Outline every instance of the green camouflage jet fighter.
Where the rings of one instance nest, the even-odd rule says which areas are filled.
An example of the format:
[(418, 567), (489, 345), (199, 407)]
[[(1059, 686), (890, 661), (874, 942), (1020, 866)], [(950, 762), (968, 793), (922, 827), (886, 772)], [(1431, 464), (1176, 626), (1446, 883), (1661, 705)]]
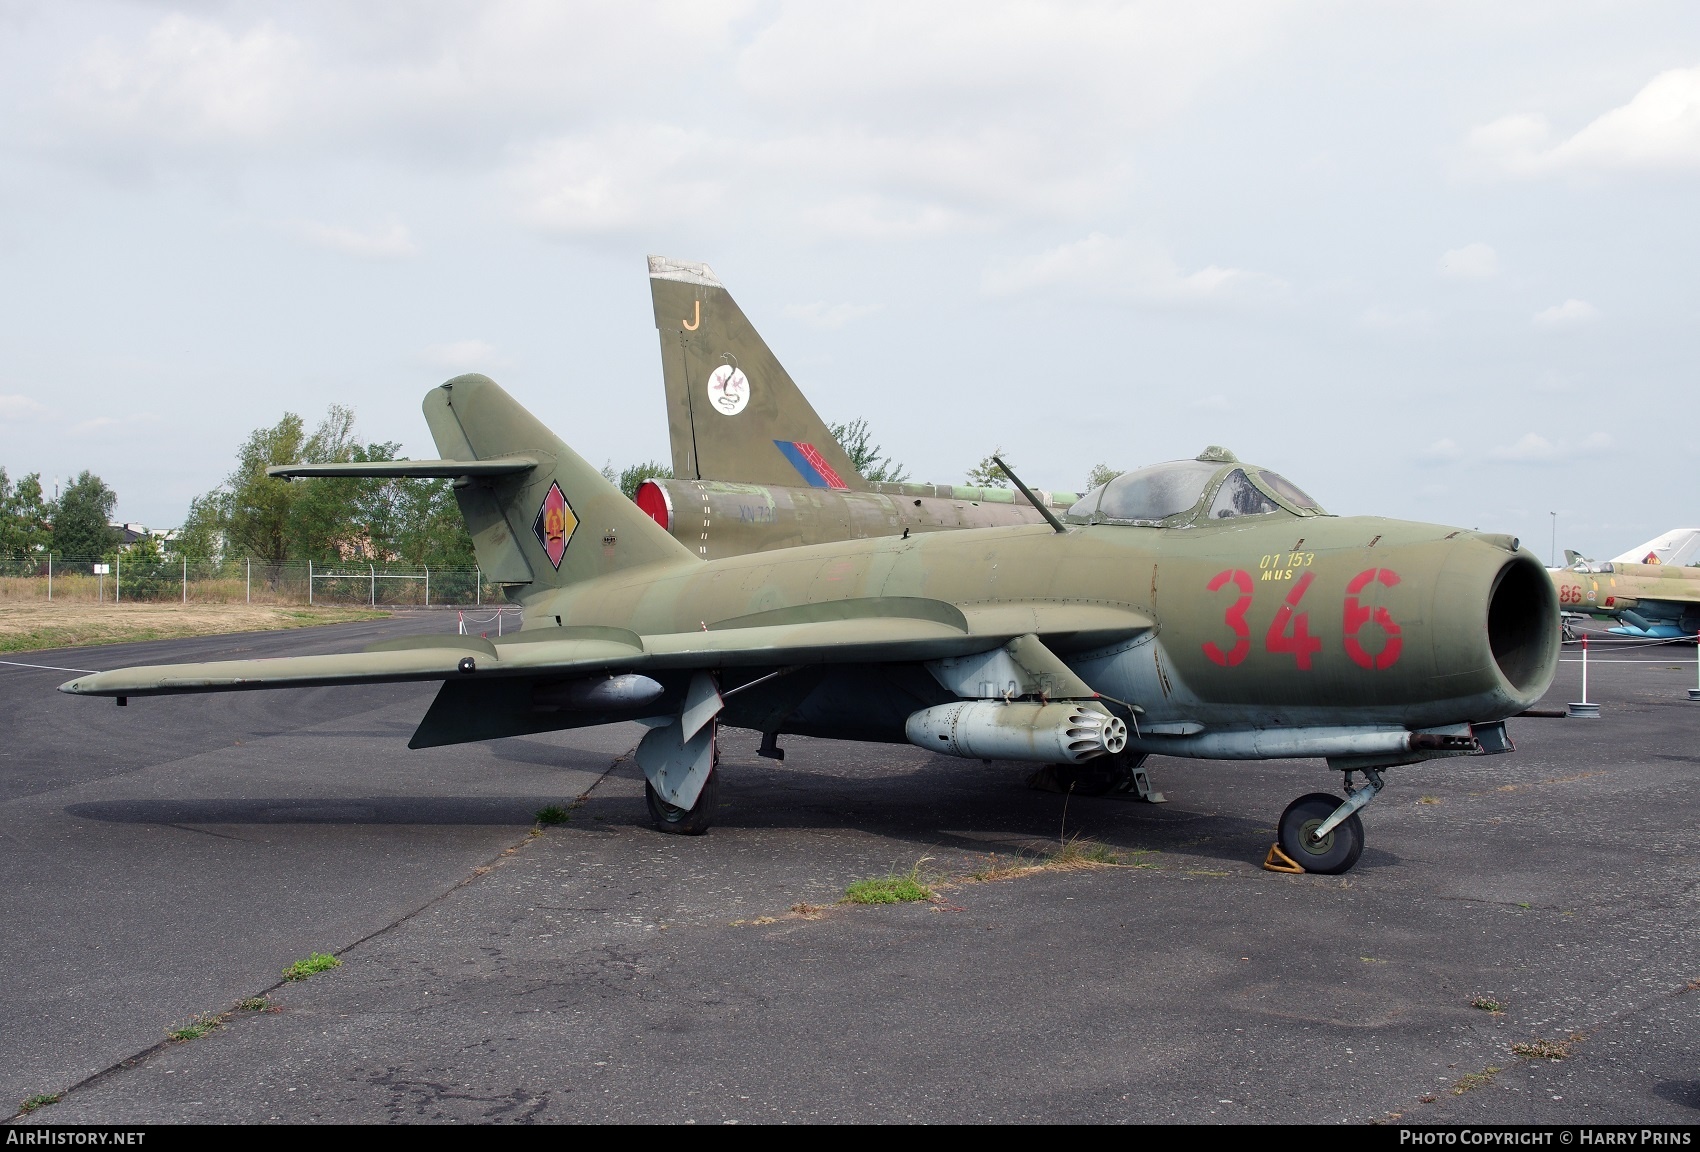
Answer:
[[(1008, 488), (879, 482), (864, 478), (708, 265), (650, 256), (649, 270), (656, 325), (660, 336), (674, 478), (648, 480), (634, 493), (637, 504), (693, 553), (709, 559), (801, 545), (958, 529), (1045, 522), (1042, 513), (1026, 495)], [(1077, 493), (1038, 491), (1033, 497), (1059, 514), (1077, 500)]]
[(1633, 637), (1669, 639), (1693, 638), (1700, 628), (1700, 529), (1676, 529), (1604, 563), (1588, 560), (1572, 550), (1565, 550), (1567, 567), (1550, 570), (1568, 627), (1570, 617), (1587, 616), (1616, 623), (1613, 632)]
[(1292, 803), (1279, 820), (1279, 846), (1308, 871), (1344, 872), (1364, 846), (1359, 810), (1382, 788), (1382, 769), (1440, 757), (1511, 751), (1503, 721), (1539, 699), (1554, 675), (1558, 653), (1558, 600), (1540, 562), (1511, 538), (1391, 519), (1325, 517), (1287, 481), (1219, 452), (1127, 473), (1081, 498), (1065, 521), (836, 542), (705, 561), (681, 545), (488, 378), (467, 374), (430, 391), (423, 406), (442, 460), (286, 466), (283, 474), (450, 477), (482, 565), (526, 610), (523, 630), (499, 640), (436, 634), (381, 642), (360, 653), (129, 668), (81, 676), (60, 687), (70, 694), (113, 697), (403, 681), (442, 682), (409, 746), (425, 747), (630, 720), (650, 726), (637, 751), (654, 820), (664, 831), (703, 832), (716, 812), (716, 726), (916, 745), (944, 755), (1057, 764), (1078, 772), (1084, 790), (1101, 790), (1144, 754), (1231, 760), (1323, 757), (1346, 778), (1347, 797), (1311, 792)]

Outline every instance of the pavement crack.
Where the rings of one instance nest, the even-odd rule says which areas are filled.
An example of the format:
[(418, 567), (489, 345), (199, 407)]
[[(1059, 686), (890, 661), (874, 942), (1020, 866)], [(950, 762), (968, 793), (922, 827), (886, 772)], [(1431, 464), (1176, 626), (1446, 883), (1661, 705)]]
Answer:
[[(463, 878), (397, 918), (335, 950), (331, 954), (339, 958), (405, 924), (480, 879), (539, 836), (539, 829), (533, 828), (517, 841), (509, 844), (485, 862), (475, 867)], [(62, 1102), (73, 1094), (97, 1085), (123, 1072), (139, 1066), (159, 1053), (183, 1042), (169, 1037), (119, 1060), (70, 1085), (59, 1093), (57, 1102)], [(616, 758), (579, 797), (575, 805), (585, 802), (594, 790), (623, 764), (630, 761), (635, 752), (635, 747)], [(290, 983), (289, 979), (280, 979), (247, 1000), (264, 999)], [(221, 834), (174, 824), (170, 827), (217, 836)], [(21, 1120), (29, 1112), (21, 1109), (8, 1118), (8, 1122)], [(228, 1016), (234, 1007), (219, 1016)]]

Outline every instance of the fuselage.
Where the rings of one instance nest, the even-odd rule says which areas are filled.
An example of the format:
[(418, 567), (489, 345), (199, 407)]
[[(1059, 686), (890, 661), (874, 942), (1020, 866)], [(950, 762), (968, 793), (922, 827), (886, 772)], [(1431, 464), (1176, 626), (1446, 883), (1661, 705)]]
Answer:
[[(1054, 604), (1100, 604), (1128, 609), (1151, 619), (1151, 629), (1108, 645), (1095, 636), (1045, 635), (1045, 642), (1100, 693), (1139, 705), (1141, 725), (1181, 732), (1316, 725), (1398, 725), (1413, 729), (1498, 720), (1522, 710), (1545, 693), (1557, 661), (1557, 597), (1538, 560), (1509, 540), (1433, 525), (1377, 518), (1300, 517), (1281, 514), (1178, 529), (1097, 524), (1059, 534), (1043, 524), (844, 542), (625, 572), (527, 598), (527, 621), (588, 626), (618, 619), (639, 633), (676, 633), (775, 610), (855, 598), (906, 597), (948, 602), (962, 609)], [(876, 705), (894, 713), (861, 726), (849, 719), (818, 725), (822, 734), (902, 739), (899, 711), (915, 701)], [(839, 701), (821, 715), (854, 713), (855, 701)], [(810, 708), (802, 705), (790, 730), (806, 730)]]

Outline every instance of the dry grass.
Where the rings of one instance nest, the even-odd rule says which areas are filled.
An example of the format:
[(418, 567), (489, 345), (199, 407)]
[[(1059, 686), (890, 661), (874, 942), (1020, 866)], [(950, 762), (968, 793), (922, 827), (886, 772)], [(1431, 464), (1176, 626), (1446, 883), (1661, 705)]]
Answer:
[(1462, 1095), (1470, 1091), (1490, 1085), (1502, 1069), (1496, 1066), (1488, 1066), (1478, 1073), (1469, 1073), (1462, 1077), (1452, 1086), (1451, 1091), (1452, 1095)]
[(1511, 1047), (1512, 1053), (1517, 1057), (1528, 1060), (1562, 1060), (1571, 1056), (1571, 1047), (1580, 1037), (1577, 1033), (1564, 1040), (1552, 1040), (1541, 1038), (1526, 1042), (1514, 1043)]
[(0, 602), (0, 653), (76, 647), (254, 631), (279, 630), (386, 617), (388, 612), (363, 608), (289, 607), (239, 604), (219, 605), (153, 603), (123, 604), (55, 601)]

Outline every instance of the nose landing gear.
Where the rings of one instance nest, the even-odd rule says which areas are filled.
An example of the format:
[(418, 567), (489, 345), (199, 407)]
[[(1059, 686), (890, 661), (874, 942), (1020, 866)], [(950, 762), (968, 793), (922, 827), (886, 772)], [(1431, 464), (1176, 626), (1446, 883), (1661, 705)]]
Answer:
[[(1351, 785), (1352, 772), (1346, 772), (1347, 798), (1343, 801), (1331, 794), (1311, 793), (1296, 799), (1283, 812), (1278, 825), (1278, 847), (1287, 860), (1306, 871), (1330, 875), (1344, 873), (1355, 865), (1363, 849), (1365, 836), (1358, 812), (1384, 787), (1380, 774), (1376, 769), (1362, 769), (1367, 783), (1354, 790)], [(1285, 871), (1290, 869), (1275, 867), (1270, 870)]]

